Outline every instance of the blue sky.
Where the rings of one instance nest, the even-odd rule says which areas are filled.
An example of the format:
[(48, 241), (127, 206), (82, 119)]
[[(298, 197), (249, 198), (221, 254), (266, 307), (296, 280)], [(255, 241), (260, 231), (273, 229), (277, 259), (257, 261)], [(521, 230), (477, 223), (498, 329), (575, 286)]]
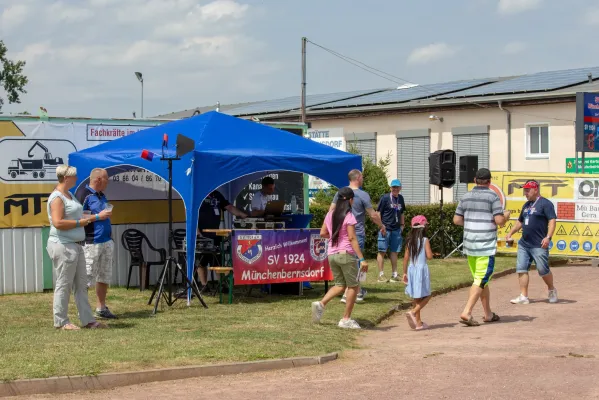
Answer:
[[(0, 0), (0, 36), (9, 48), (10, 56), (28, 61), (26, 70), (30, 83), (20, 105), (5, 105), (3, 113), (26, 111), (35, 113), (41, 104), (56, 116), (130, 117), (135, 110), (140, 117), (140, 85), (133, 73), (140, 70), (145, 76), (144, 117), (212, 104), (262, 100), (297, 95), (300, 91), (300, 40), (303, 35), (316, 43), (417, 84), (599, 65), (599, 54), (589, 50), (599, 24), (599, 0), (410, 0), (355, 2), (336, 0), (126, 0), (67, 0), (50, 2), (46, 0)], [(365, 72), (309, 44), (308, 49), (308, 94), (397, 86), (391, 82)]]

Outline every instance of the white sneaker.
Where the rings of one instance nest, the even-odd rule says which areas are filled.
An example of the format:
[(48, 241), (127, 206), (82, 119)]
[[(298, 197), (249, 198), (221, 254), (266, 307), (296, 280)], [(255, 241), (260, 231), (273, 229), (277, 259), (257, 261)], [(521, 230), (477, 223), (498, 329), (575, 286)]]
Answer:
[(377, 281), (379, 283), (384, 283), (388, 282), (388, 279), (384, 276), (386, 275), (379, 275), (379, 277)]
[(346, 320), (342, 319), (339, 322), (338, 327), (348, 329), (361, 329), (360, 325), (355, 321), (351, 319)]
[(549, 302), (550, 303), (557, 303), (558, 301), (557, 289), (556, 291), (555, 287), (553, 290), (549, 290), (548, 296)]
[(343, 295), (340, 301), (342, 303), (346, 303), (346, 297), (347, 296)]
[(315, 323), (320, 323), (320, 321), (323, 315), (325, 309), (324, 308), (320, 301), (315, 301), (317, 302), (312, 302), (312, 321)]
[(528, 304), (530, 303), (529, 299), (521, 294), (519, 296), (515, 298), (510, 301), (513, 304)]

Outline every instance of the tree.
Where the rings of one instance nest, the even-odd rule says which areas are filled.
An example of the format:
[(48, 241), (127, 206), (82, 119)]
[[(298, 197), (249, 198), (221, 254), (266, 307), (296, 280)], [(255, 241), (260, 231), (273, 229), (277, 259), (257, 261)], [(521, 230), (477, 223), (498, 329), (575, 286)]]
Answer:
[[(27, 77), (23, 73), (23, 69), (25, 65), (25, 61), (14, 61), (10, 60), (6, 57), (7, 49), (3, 41), (0, 39), (0, 84), (4, 89), (7, 94), (9, 104), (16, 103), (20, 103), (20, 95), (28, 92), (24, 89), (28, 82)], [(4, 99), (0, 98), (0, 111), (4, 103)]]

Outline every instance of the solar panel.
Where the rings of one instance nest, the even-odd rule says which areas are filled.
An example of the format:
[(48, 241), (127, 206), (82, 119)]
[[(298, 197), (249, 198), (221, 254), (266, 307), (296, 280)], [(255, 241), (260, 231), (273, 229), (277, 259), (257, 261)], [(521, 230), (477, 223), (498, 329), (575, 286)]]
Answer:
[[(301, 100), (300, 96), (287, 97), (287, 98), (271, 100), (232, 109), (225, 111), (226, 114), (237, 116), (262, 114), (276, 112), (284, 112), (301, 108)], [(367, 90), (335, 93), (310, 95), (306, 95), (306, 108), (327, 103), (375, 93), (386, 89), (373, 89)]]
[(474, 79), (476, 80), (458, 81), (414, 86), (403, 89), (397, 89), (389, 90), (356, 98), (333, 102), (310, 108), (313, 109), (320, 109), (369, 105), (392, 103), (399, 103), (419, 99), (435, 97), (441, 94), (445, 94), (493, 82), (495, 81), (491, 79)]
[(439, 97), (439, 99), (446, 99), (462, 97), (503, 94), (532, 92), (556, 90), (588, 81), (588, 73), (591, 73), (593, 77), (599, 78), (599, 67), (593, 67), (591, 68), (585, 68), (535, 73), (501, 81), (480, 87), (466, 90)]

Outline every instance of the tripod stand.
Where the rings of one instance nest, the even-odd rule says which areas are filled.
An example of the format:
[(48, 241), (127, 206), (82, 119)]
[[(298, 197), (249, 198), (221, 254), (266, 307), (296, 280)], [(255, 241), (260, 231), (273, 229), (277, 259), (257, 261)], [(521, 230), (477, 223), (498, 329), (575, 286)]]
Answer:
[[(173, 296), (172, 270), (173, 266), (180, 272), (189, 289), (190, 288), (198, 298), (201, 304), (206, 308), (208, 307), (203, 298), (195, 281), (191, 281), (185, 271), (173, 256), (173, 224), (172, 201), (172, 162), (181, 159), (178, 157), (165, 157), (163, 153), (162, 161), (168, 161), (168, 176), (169, 180), (168, 199), (169, 229), (168, 242), (168, 255), (165, 263), (159, 278), (159, 283), (155, 288), (147, 305), (150, 305), (156, 294), (156, 301), (152, 315), (156, 314), (161, 297), (164, 297), (166, 304), (170, 307), (178, 300), (178, 296)], [(165, 279), (167, 280), (167, 289), (168, 293), (164, 293)], [(188, 307), (191, 301), (188, 300)]]
[[(438, 230), (431, 236), (430, 241), (432, 241), (437, 234), (440, 234), (442, 254), (442, 258), (447, 258), (460, 249), (464, 244), (457, 245), (451, 236), (446, 232), (444, 224), (445, 218), (445, 214), (443, 210), (443, 204), (444, 206), (443, 197), (443, 187), (439, 185), (440, 193), (440, 225)], [(448, 238), (453, 245), (454, 249), (450, 254), (446, 255), (445, 238)]]

